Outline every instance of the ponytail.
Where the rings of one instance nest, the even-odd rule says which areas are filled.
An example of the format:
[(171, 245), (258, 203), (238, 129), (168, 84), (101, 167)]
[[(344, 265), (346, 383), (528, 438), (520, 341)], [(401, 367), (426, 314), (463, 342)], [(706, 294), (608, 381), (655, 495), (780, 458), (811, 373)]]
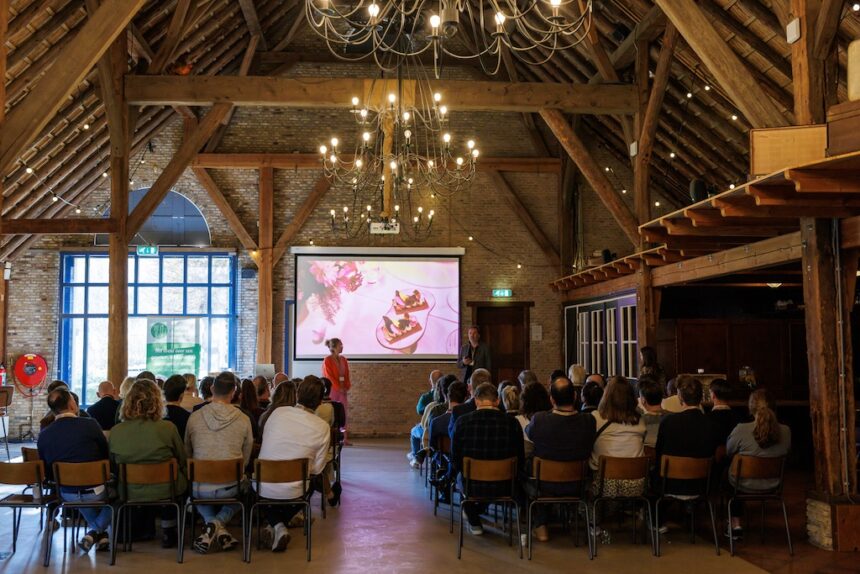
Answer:
[(780, 426), (775, 413), (775, 403), (771, 395), (764, 388), (751, 393), (749, 400), (749, 409), (754, 418), (754, 429), (753, 434), (755, 442), (763, 449), (768, 448), (778, 443), (780, 439)]

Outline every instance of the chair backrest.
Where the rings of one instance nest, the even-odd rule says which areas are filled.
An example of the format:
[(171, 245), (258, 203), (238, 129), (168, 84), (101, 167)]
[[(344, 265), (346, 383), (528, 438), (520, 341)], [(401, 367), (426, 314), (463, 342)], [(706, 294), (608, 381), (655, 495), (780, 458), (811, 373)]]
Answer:
[(745, 455), (738, 455), (733, 458), (729, 472), (731, 476), (737, 479), (782, 479), (784, 463), (785, 457), (760, 457)]
[(533, 461), (533, 476), (539, 482), (565, 483), (578, 482), (584, 479), (585, 473), (585, 465), (588, 460), (572, 461), (556, 461), (535, 457)]
[(189, 459), (187, 462), (188, 466), (188, 478), (190, 482), (223, 484), (226, 483), (240, 483), (242, 479), (243, 463), (243, 458), (235, 458), (237, 459), (217, 460)]
[(22, 447), (21, 449), (22, 457), (24, 462), (32, 462), (39, 461), (40, 457), (37, 448)]
[(5, 413), (5, 409), (11, 405), (12, 399), (14, 392), (14, 386), (4, 385), (0, 387), (0, 407)]
[(435, 449), (443, 454), (447, 455), (451, 453), (451, 441), (450, 437), (446, 434), (439, 437), (436, 442)]
[(704, 479), (709, 478), (712, 461), (711, 457), (703, 458), (683, 457), (679, 456), (663, 455), (660, 461), (660, 476), (669, 479), (691, 480)]
[(107, 484), (110, 480), (111, 475), (110, 468), (110, 464), (108, 460), (101, 460), (92, 462), (78, 463), (64, 463), (60, 462), (54, 463), (53, 468), (54, 479), (58, 486), (81, 487), (88, 487)]
[(44, 463), (41, 461), (30, 461), (17, 463), (6, 462), (0, 463), (0, 484), (23, 486), (38, 484), (43, 482), (45, 475)]
[(727, 454), (727, 448), (725, 444), (720, 444), (717, 448), (715, 452), (714, 459), (716, 463), (721, 463), (726, 458)]
[(653, 447), (645, 445), (643, 448), (644, 452), (644, 456), (646, 456), (652, 459), (652, 460), (656, 458), (656, 449)]
[(120, 475), (121, 479), (124, 484), (139, 485), (151, 485), (173, 483), (178, 477), (178, 464), (176, 459), (172, 459), (159, 463), (140, 464), (134, 463), (128, 463), (120, 464)]
[(515, 479), (517, 474), (516, 468), (517, 464), (517, 457), (498, 460), (487, 460), (464, 457), (463, 462), (463, 477), (468, 480), (487, 482), (511, 481)]
[(629, 458), (623, 457), (616, 457), (600, 456), (598, 465), (599, 473), (603, 480), (635, 480), (647, 478), (650, 463), (650, 459), (646, 456)]
[(258, 482), (273, 483), (286, 483), (302, 481), (307, 481), (309, 465), (309, 461), (306, 457), (301, 459), (281, 460), (275, 460), (257, 459), (255, 467), (255, 473)]

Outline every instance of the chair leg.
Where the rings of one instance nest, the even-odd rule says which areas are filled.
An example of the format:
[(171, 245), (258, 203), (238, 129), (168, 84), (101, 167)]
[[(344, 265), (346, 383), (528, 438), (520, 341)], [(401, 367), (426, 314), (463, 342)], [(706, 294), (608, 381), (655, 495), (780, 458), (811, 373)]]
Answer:
[(651, 531), (652, 551), (656, 557), (661, 557), (659, 526), (660, 510), (660, 504), (662, 501), (662, 497), (655, 502), (655, 522), (649, 524), (649, 530)]
[(247, 563), (247, 555), (250, 535), (247, 529), (246, 512), (244, 504), (240, 504), (241, 519), (242, 537), (242, 560)]
[(19, 514), (19, 510), (13, 507), (12, 510), (12, 515), (13, 537), (13, 555), (16, 551), (18, 532), (18, 526), (19, 522), (18, 518)]
[[(453, 534), (454, 526), (454, 496), (455, 492), (453, 480), (449, 487), (449, 493), (450, 515), (450, 521), (449, 532)], [(461, 498), (461, 507), (462, 505), (462, 496)]]
[[(187, 519), (189, 507), (193, 513), (194, 509), (193, 504), (186, 503), (182, 513), (178, 539), (179, 537), (179, 563), (182, 563), (184, 559), (184, 536), (187, 526)], [(193, 540), (193, 515), (192, 518), (192, 530), (191, 534)]]
[(257, 504), (252, 504), (249, 514), (248, 533), (249, 540), (248, 541), (248, 545), (246, 551), (246, 562), (250, 562), (252, 549), (251, 538), (251, 532), (254, 528), (255, 524), (257, 525), (257, 548), (260, 549), (260, 538), (259, 517), (257, 517), (257, 522), (254, 521), (255, 516), (255, 512), (257, 509)]
[(182, 510), (178, 503), (171, 504), (173, 505), (176, 511), (176, 519), (178, 532), (177, 535), (177, 563), (181, 564), (183, 561), (184, 530), (182, 520), (185, 519), (181, 516)]
[(7, 462), (11, 462), (11, 458), (9, 448), (7, 428), (5, 422), (5, 417), (0, 417), (0, 421), (2, 424), (4, 439), (5, 446), (7, 457)]
[[(589, 533), (590, 525), (589, 509), (588, 504), (583, 501), (580, 501), (579, 505), (584, 508), (585, 513), (586, 531), (586, 535), (589, 559), (593, 559), (593, 552), (592, 541)], [(577, 522), (578, 520), (578, 509), (577, 507)]]
[(113, 505), (108, 505), (110, 512), (111, 517), (110, 522), (110, 532), (109, 541), (110, 547), (110, 564), (112, 567), (115, 563), (115, 542), (111, 538), (115, 537), (116, 527), (116, 522), (115, 515), (116, 511)]
[(532, 560), (532, 534), (533, 528), (532, 524), (533, 516), (533, 509), (537, 501), (530, 501), (527, 511), (527, 538), (528, 556), (528, 560)]
[[(460, 512), (459, 510), (460, 518), (459, 528), (458, 545), (458, 551), (457, 553), (458, 561), (461, 557), (461, 553), (463, 544), (464, 528), (464, 515), (464, 504), (461, 498)], [(452, 517), (453, 515), (453, 506), (452, 508)], [(453, 521), (452, 523), (452, 529), (453, 527)]]
[(732, 526), (732, 511), (731, 507), (734, 499), (730, 498), (727, 504), (727, 532), (729, 540), (730, 551), (730, 555), (734, 557), (734, 540)]
[[(520, 527), (521, 517), (520, 507), (517, 502), (513, 502), (513, 507), (511, 511), (512, 520), (513, 522), (513, 510), (516, 509), (516, 517), (517, 539), (519, 551), (519, 559), (523, 560), (523, 550), (521, 540), (522, 540), (521, 525)], [(513, 530), (513, 524), (510, 529)]]
[[(650, 501), (646, 498), (642, 498), (646, 509), (646, 518), (649, 524), (654, 524), (657, 522), (652, 522), (652, 514)], [(655, 548), (655, 540), (659, 541), (659, 533), (655, 534), (653, 530), (650, 530), (651, 534), (652, 550), (652, 556), (658, 556)], [(656, 544), (660, 543), (658, 542)]]
[(719, 541), (716, 525), (715, 515), (713, 506), (710, 500), (706, 498), (706, 503), (708, 507), (714, 540), (716, 555), (719, 556), (720, 554)]
[(782, 508), (786, 530), (787, 540), (789, 548), (790, 554), (793, 557), (793, 545), (792, 545), (787, 511), (784, 500), (780, 498), (780, 501)]
[(766, 519), (765, 510), (766, 501), (762, 499), (761, 503), (760, 520), (760, 528), (761, 544), (763, 545), (765, 542), (765, 517)]
[(591, 558), (596, 557), (598, 553), (597, 538), (597, 529), (598, 527), (596, 522), (598, 505), (600, 498), (593, 500), (592, 507), (591, 525), (589, 527), (588, 535), (591, 540), (592, 554)]
[(306, 544), (307, 556), (306, 558), (309, 563), (311, 560), (311, 546), (312, 524), (312, 509), (310, 504), (308, 501), (307, 506), (307, 514), (305, 523), (306, 531)]
[[(49, 566), (52, 547), (52, 532), (50, 528), (45, 530), (45, 543), (44, 566), (47, 567)], [(54, 515), (58, 509), (54, 507), (49, 514), (48, 519), (50, 524), (52, 523)], [(13, 537), (13, 554), (15, 550), (15, 541)]]

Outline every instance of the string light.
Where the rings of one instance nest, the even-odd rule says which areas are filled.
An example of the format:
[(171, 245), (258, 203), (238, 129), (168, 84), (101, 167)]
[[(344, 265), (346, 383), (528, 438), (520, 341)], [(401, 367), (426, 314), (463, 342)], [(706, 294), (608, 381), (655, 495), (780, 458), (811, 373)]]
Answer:
[(627, 189), (622, 189), (621, 192), (622, 194), (626, 194), (627, 193)]
[(736, 188), (734, 187), (736, 187), (734, 183), (732, 183), (729, 185), (729, 189), (732, 190)]
[(852, 5), (852, 9), (855, 13), (856, 12), (860, 11), (860, 3), (855, 3)]
[(670, 152), (669, 157), (672, 159), (674, 159), (676, 156), (675, 152)]
[(736, 114), (732, 114), (731, 117), (731, 118), (733, 121), (737, 121), (738, 120), (738, 116)]
[(706, 91), (710, 91), (711, 88), (709, 84), (708, 86), (707, 83), (704, 87), (705, 92)]
[(660, 201), (655, 201), (655, 207), (660, 207)]
[(517, 269), (521, 269), (522, 267), (522, 265), (518, 263), (517, 265)]
[(690, 99), (693, 97), (693, 93), (691, 92), (687, 92), (686, 96), (689, 100)]

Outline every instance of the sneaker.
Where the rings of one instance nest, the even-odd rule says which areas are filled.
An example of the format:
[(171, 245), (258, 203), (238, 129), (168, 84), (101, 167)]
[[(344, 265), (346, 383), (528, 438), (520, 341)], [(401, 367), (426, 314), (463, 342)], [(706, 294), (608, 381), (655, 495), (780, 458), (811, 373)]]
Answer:
[(287, 548), (290, 539), (290, 535), (286, 526), (282, 523), (278, 523), (274, 528), (274, 534), (273, 536), (274, 540), (272, 544), (272, 552), (284, 552)]
[(193, 547), (195, 551), (201, 554), (206, 554), (210, 551), (212, 543), (216, 535), (216, 525), (213, 523), (207, 523), (202, 534), (196, 538), (193, 544)]
[(271, 546), (273, 542), (274, 538), (274, 530), (270, 525), (266, 525), (261, 535), (261, 543), (265, 545)]
[(222, 551), (227, 551), (236, 547), (239, 543), (229, 532), (224, 526), (218, 526), (216, 532), (216, 539)]
[(481, 523), (474, 525), (470, 523), (469, 522), (468, 526), (470, 534), (477, 536), (483, 535), (484, 531)]
[(85, 553), (89, 553), (89, 552), (94, 545), (97, 537), (98, 533), (94, 531), (89, 531), (78, 543), (79, 548)]
[(287, 526), (289, 528), (300, 528), (304, 526), (305, 519), (303, 510), (292, 517)]
[(419, 469), (421, 466), (421, 462), (416, 459), (412, 459), (409, 464), (412, 469)]
[(95, 541), (96, 547), (97, 552), (104, 552), (109, 550), (110, 544), (110, 538), (107, 532), (101, 532), (97, 534)]
[(410, 463), (414, 462), (415, 458), (415, 456), (411, 451), (406, 454), (407, 461), (408, 460)]
[(533, 537), (540, 542), (545, 542), (549, 541), (548, 529), (545, 525), (533, 528)]

